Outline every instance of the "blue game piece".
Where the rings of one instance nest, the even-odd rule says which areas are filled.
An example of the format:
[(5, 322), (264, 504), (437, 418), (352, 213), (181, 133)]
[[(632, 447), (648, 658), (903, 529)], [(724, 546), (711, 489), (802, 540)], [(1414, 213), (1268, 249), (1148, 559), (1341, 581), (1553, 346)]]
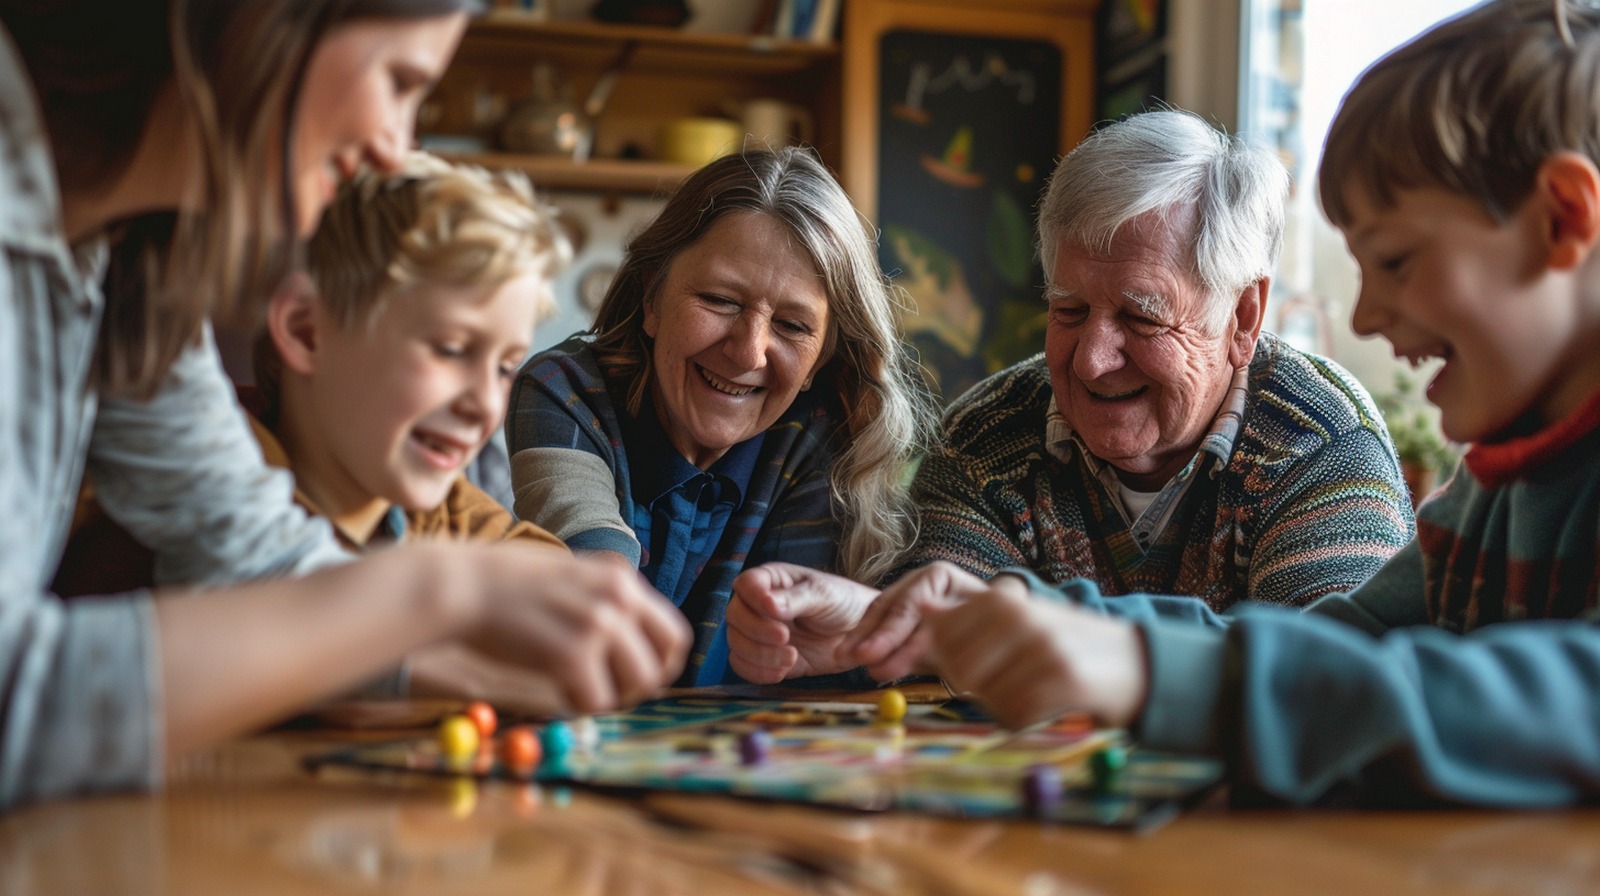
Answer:
[(575, 736), (569, 724), (561, 720), (552, 720), (545, 725), (540, 737), (545, 763), (555, 766), (564, 764), (573, 749), (575, 742)]
[(765, 729), (758, 729), (742, 734), (739, 740), (739, 748), (741, 763), (748, 766), (759, 765), (765, 762), (768, 756), (772, 741), (770, 735)]
[(1036, 764), (1028, 767), (1022, 779), (1022, 802), (1027, 813), (1034, 817), (1050, 817), (1061, 802), (1064, 788), (1060, 771), (1056, 766), (1047, 764)]

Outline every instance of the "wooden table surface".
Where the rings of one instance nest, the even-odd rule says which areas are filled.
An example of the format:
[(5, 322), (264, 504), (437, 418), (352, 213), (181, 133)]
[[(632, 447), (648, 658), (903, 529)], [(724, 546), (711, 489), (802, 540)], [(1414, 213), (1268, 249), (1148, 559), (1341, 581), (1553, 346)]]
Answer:
[(629, 799), (512, 784), (409, 777), (390, 782), (352, 773), (309, 775), (298, 758), (353, 739), (349, 733), (294, 730), (262, 734), (189, 759), (171, 770), (165, 793), (80, 798), (0, 814), (0, 894), (301, 894), (404, 893), (628, 896), (847, 893), (1059, 896), (1213, 893), (1600, 894), (1600, 813), (1236, 811), (1214, 801), (1146, 835), (997, 821), (960, 821), (905, 814), (861, 815), (702, 796), (660, 795)]

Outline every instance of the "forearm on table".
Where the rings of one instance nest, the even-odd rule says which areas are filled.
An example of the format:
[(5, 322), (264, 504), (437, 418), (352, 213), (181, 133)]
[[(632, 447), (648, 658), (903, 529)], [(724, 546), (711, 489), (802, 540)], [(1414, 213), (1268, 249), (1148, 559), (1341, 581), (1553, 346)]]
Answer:
[(444, 552), (409, 547), (295, 580), (280, 580), (157, 600), (155, 612), (168, 754), (177, 755), (277, 720), (312, 702), (349, 691), (398, 662), (406, 652), (463, 631), (475, 612), (468, 595), (476, 592), (460, 577), (471, 574), (467, 564), (447, 564)]

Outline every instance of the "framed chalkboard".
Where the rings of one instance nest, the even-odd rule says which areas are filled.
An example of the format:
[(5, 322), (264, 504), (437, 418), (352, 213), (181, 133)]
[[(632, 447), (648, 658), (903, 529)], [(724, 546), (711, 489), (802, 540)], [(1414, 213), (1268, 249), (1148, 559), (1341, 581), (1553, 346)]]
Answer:
[(905, 330), (946, 398), (953, 398), (988, 374), (1039, 351), (1043, 343), (1042, 273), (1033, 254), (1033, 210), (1056, 157), (1060, 127), (1062, 53), (1045, 41), (893, 29), (882, 35), (878, 143), (880, 261), (914, 300), (919, 313), (906, 318)]

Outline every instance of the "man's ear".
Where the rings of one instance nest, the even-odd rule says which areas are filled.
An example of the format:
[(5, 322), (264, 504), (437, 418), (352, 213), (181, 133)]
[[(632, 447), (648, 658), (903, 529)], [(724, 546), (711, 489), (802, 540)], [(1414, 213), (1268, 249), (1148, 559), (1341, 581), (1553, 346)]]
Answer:
[(1576, 152), (1561, 152), (1552, 156), (1541, 165), (1536, 176), (1535, 187), (1538, 196), (1547, 210), (1549, 244), (1546, 262), (1551, 269), (1573, 270), (1583, 263), (1591, 254), (1600, 238), (1600, 172), (1593, 161)]
[(1230, 363), (1236, 368), (1248, 365), (1253, 355), (1263, 324), (1270, 278), (1262, 277), (1246, 286), (1238, 296), (1233, 313), (1229, 352)]
[(295, 278), (270, 299), (266, 319), (266, 326), (273, 345), (282, 361), (285, 369), (305, 376), (314, 372), (320, 343), (318, 329), (318, 302), (312, 284)]

